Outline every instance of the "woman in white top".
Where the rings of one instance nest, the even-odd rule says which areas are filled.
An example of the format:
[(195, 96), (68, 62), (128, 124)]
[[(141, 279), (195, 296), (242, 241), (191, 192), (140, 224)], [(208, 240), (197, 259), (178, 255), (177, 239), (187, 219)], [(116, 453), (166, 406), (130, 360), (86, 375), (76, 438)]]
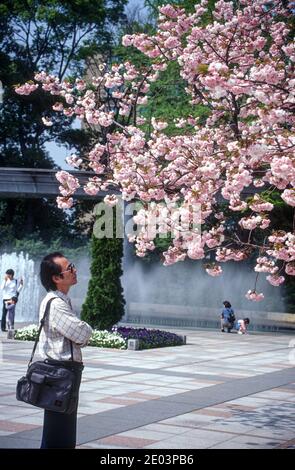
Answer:
[(11, 269), (7, 269), (4, 280), (1, 285), (1, 289), (3, 290), (3, 307), (1, 323), (1, 330), (6, 331), (7, 304), (6, 302), (10, 300), (14, 297), (18, 297), (19, 294), (23, 287), (23, 280), (21, 279), (18, 285), (17, 279), (14, 279), (14, 271)]

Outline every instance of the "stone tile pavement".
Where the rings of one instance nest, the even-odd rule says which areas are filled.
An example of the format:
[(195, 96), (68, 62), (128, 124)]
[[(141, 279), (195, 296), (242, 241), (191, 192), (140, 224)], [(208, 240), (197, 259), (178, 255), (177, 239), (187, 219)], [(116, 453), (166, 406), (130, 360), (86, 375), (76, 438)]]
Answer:
[[(83, 354), (85, 366), (81, 388), (78, 421), (78, 448), (83, 449), (289, 449), (295, 448), (295, 364), (294, 335), (278, 333), (251, 333), (247, 335), (225, 334), (212, 330), (185, 330), (169, 328), (169, 331), (187, 335), (187, 344), (183, 346), (141, 351), (103, 349), (86, 347)], [(43, 411), (15, 400), (15, 382), (24, 374), (33, 343), (7, 340), (2, 333), (0, 340), (1, 367), (0, 372), (0, 448), (38, 448), (42, 429)]]

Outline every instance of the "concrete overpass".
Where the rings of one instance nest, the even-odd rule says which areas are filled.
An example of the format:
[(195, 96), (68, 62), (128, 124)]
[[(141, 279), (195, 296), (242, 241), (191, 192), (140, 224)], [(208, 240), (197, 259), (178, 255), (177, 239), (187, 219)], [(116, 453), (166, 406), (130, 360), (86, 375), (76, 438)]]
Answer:
[[(2, 167), (0, 169), (0, 197), (7, 198), (54, 198), (60, 194), (59, 189), (58, 190), (60, 184), (57, 180), (55, 176), (57, 170), (49, 169), (17, 168)], [(81, 199), (87, 199), (100, 200), (102, 198), (109, 193), (101, 191), (95, 196), (91, 196), (85, 193), (83, 188), (79, 188), (73, 196), (74, 198)], [(75, 171), (68, 171), (79, 179), (81, 186), (86, 183), (88, 178), (95, 176), (93, 172)]]
[[(0, 167), (0, 198), (54, 198), (60, 194), (59, 189), (60, 184), (55, 177), (57, 170), (53, 169), (16, 168), (4, 167)], [(94, 200), (100, 200), (108, 194), (119, 194), (118, 190), (106, 191), (99, 191), (96, 196), (91, 196), (85, 193), (81, 186), (74, 194), (72, 198)], [(94, 172), (80, 171), (68, 171), (76, 177), (77, 177), (82, 187), (86, 183), (89, 177), (95, 176)], [(250, 196), (256, 192), (260, 192), (262, 189), (251, 186), (242, 192), (243, 196)], [(216, 200), (225, 201), (220, 194)]]

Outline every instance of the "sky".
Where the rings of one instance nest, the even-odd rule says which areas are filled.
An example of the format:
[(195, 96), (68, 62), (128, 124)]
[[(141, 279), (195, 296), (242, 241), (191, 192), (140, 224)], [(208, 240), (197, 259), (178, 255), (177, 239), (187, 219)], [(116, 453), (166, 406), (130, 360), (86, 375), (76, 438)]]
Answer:
[[(65, 158), (74, 152), (74, 148), (72, 151), (67, 149), (66, 147), (62, 147), (57, 145), (53, 142), (51, 142), (46, 145), (46, 148), (50, 155), (57, 165), (59, 165), (62, 169), (67, 170), (71, 170), (74, 169), (65, 162)], [(144, 0), (129, 0), (128, 4), (127, 4), (126, 9), (127, 15), (129, 10), (133, 11), (131, 10), (135, 7), (140, 7), (140, 14), (144, 14)], [(79, 126), (79, 121), (77, 120), (76, 128)]]

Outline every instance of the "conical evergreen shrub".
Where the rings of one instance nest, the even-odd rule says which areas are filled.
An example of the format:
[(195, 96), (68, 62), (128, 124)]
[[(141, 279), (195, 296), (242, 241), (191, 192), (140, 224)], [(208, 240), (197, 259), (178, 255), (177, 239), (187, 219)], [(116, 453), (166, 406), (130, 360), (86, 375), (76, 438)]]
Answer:
[(109, 329), (119, 321), (120, 321), (124, 314), (124, 307), (125, 303), (120, 278), (122, 274), (123, 238), (97, 238), (93, 234), (91, 244), (92, 259), (91, 268), (91, 277), (85, 302), (82, 307), (82, 311), (81, 318), (88, 323), (95, 329)]

